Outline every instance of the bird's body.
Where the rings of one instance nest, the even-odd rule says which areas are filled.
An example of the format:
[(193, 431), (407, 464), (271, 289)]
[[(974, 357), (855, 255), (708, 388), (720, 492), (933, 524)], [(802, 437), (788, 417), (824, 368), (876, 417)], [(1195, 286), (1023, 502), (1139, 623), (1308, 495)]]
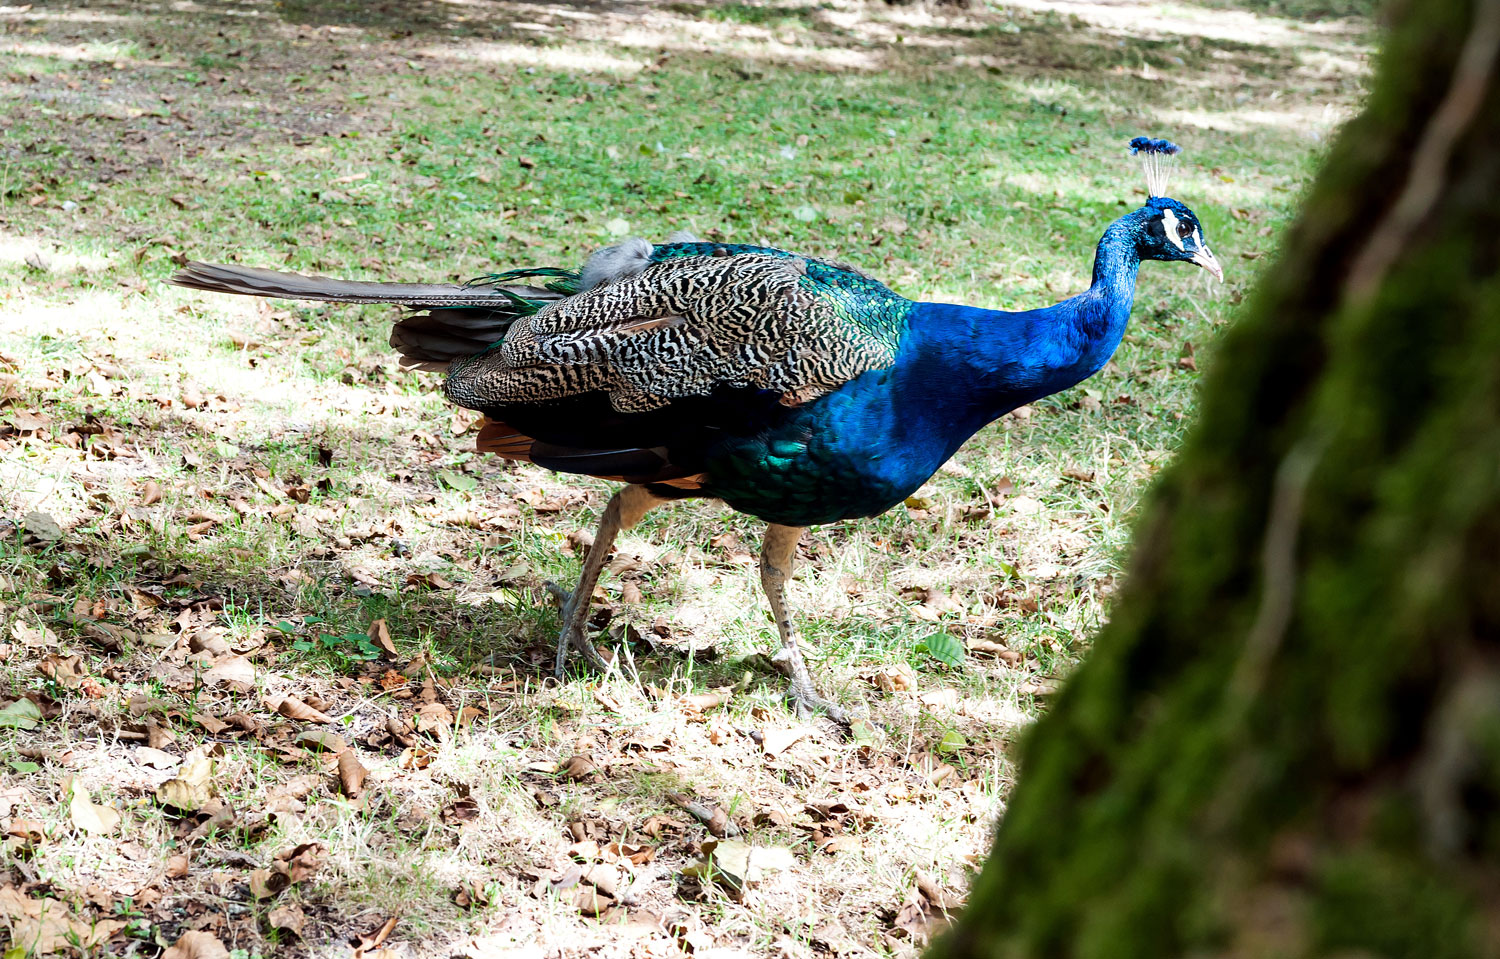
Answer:
[(173, 281), (199, 289), (351, 302), (399, 302), (419, 312), (397, 323), (391, 339), (408, 364), (448, 371), (445, 392), (454, 402), (486, 414), (477, 446), (502, 457), (628, 483), (609, 503), (577, 588), (566, 596), (558, 669), (568, 648), (579, 648), (596, 667), (606, 663), (584, 636), (588, 597), (614, 535), (664, 499), (710, 496), (770, 523), (760, 565), (797, 703), (843, 714), (814, 691), (785, 609), (784, 590), (801, 527), (880, 514), (907, 498), (980, 428), (1020, 405), (1070, 387), (1102, 369), (1124, 336), (1141, 258), (1191, 260), (1219, 272), (1191, 211), (1173, 199), (1156, 198), (1112, 224), (1099, 242), (1090, 290), (1047, 308), (1017, 312), (907, 300), (853, 268), (771, 248), (677, 240), (656, 246), (636, 239), (599, 251), (577, 272), (553, 268), (496, 274), (462, 287), (357, 283), (195, 263)]
[[(649, 263), (668, 263), (680, 257), (775, 257), (806, 263), (806, 285), (822, 295), (836, 294), (838, 307), (876, 329), (893, 346), (888, 364), (861, 372), (809, 401), (788, 406), (776, 390), (720, 384), (706, 394), (678, 398), (666, 405), (638, 412), (616, 410), (598, 390), (538, 403), (486, 403), (465, 377), (487, 375), (481, 363), (450, 367), (448, 395), (538, 442), (526, 452), (532, 461), (561, 470), (622, 478), (645, 485), (660, 497), (708, 496), (722, 499), (735, 509), (781, 525), (807, 526), (878, 515), (906, 499), (979, 429), (1018, 406), (1069, 387), (1098, 372), (1117, 348), (1129, 317), (1139, 262), (1122, 227), (1113, 228), (1099, 244), (1093, 285), (1086, 293), (1043, 309), (1015, 312), (903, 299), (880, 283), (846, 268), (773, 248), (695, 243), (654, 246)], [(677, 485), (651, 481), (668, 472)]]

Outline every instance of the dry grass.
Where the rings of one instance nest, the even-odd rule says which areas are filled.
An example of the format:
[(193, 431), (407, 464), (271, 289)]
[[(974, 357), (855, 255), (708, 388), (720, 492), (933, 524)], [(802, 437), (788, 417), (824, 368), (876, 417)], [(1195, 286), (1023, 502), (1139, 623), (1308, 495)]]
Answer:
[[(0, 673), (0, 710), (33, 701), (44, 714), (36, 728), (0, 727), (0, 826), (9, 831), (0, 895), (13, 934), (31, 929), (19, 901), (54, 908), (55, 950), (147, 955), (197, 929), (248, 955), (782, 955), (912, 953), (940, 900), (959, 901), (1014, 777), (1014, 743), (1105, 616), (1134, 506), (1188, 421), (1197, 369), (1286, 216), (1321, 141), (1358, 95), (1370, 36), (1362, 23), (1290, 21), (1198, 5), (1027, 1), (970, 11), (858, 4), (243, 3), (41, 5), (0, 10)], [(1009, 307), (1050, 302), (1085, 284), (1093, 241), (1135, 186), (1117, 159), (1122, 135), (1166, 131), (1198, 148), (1178, 183), (1235, 265), (1224, 289), (1182, 271), (1146, 268), (1131, 336), (1104, 374), (981, 432), (914, 502), (874, 521), (814, 530), (792, 596), (826, 690), (870, 708), (871, 727), (849, 742), (819, 726), (777, 751), (796, 724), (757, 655), (776, 641), (749, 564), (758, 524), (707, 502), (661, 509), (620, 543), (601, 597), (612, 642), (628, 636), (646, 681), (579, 675), (558, 689), (544, 685), (557, 623), (541, 583), (577, 575), (575, 531), (590, 527), (610, 485), (474, 458), (469, 417), (445, 406), (431, 378), (399, 372), (383, 348), (388, 312), (297, 308), (188, 294), (161, 284), (178, 252), (385, 279), (463, 276), (512, 263), (577, 262), (619, 216), (650, 237), (682, 224), (729, 239), (764, 240), (857, 261), (912, 295)], [(794, 864), (748, 888), (684, 874), (714, 836), (673, 795), (720, 810), (754, 844), (794, 852)], [(201, 758), (213, 761), (197, 813), (163, 804), (157, 789)], [(615, 869), (611, 912), (583, 915), (572, 870)], [(121, 820), (92, 835), (62, 785), (68, 778)], [(367, 773), (361, 789), (345, 786), (319, 732), (337, 735)], [(309, 874), (262, 897), (278, 857), (304, 844)], [(920, 651), (938, 633), (974, 650), (958, 669)], [(395, 649), (368, 661), (358, 640), (382, 619)], [(298, 721), (276, 710), (286, 695), (311, 703), (333, 722)]]

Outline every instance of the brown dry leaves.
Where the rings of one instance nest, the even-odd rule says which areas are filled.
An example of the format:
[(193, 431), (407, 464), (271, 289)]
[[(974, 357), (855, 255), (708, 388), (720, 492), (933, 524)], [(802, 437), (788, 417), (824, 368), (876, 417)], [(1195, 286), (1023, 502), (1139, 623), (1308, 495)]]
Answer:
[(10, 944), (7, 951), (18, 950), (17, 955), (45, 956), (64, 952), (72, 953), (79, 949), (91, 950), (108, 940), (126, 925), (123, 921), (111, 919), (87, 920), (75, 918), (67, 905), (54, 898), (30, 898), (14, 885), (0, 886), (0, 918), (10, 930)]
[(69, 808), (69, 818), (74, 827), (89, 835), (103, 836), (113, 834), (120, 824), (121, 814), (113, 808), (94, 804), (91, 800), (87, 790), (76, 782), (71, 776), (63, 782), (63, 792), (70, 795)]
[(231, 954), (225, 945), (213, 934), (200, 931), (188, 931), (162, 953), (161, 959), (229, 959)]
[(190, 752), (184, 759), (175, 776), (157, 787), (156, 798), (164, 805), (182, 812), (192, 812), (205, 806), (212, 797), (211, 780), (215, 770), (215, 761), (209, 757), (207, 748), (201, 747)]
[(266, 899), (278, 895), (290, 886), (311, 877), (321, 866), (327, 849), (320, 843), (305, 843), (278, 854), (269, 868), (256, 869), (250, 874), (250, 893), (257, 899)]

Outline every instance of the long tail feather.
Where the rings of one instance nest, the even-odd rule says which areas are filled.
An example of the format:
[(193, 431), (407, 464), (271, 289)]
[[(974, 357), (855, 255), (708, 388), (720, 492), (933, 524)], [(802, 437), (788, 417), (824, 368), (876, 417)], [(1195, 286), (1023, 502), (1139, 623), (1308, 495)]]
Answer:
[(353, 303), (395, 303), (418, 309), (430, 306), (491, 306), (498, 302), (513, 301), (519, 294), (495, 286), (464, 286), (453, 284), (413, 284), (354, 281), (232, 265), (211, 264), (191, 261), (168, 281), (175, 285), (209, 291), (293, 299)]
[[(402, 366), (443, 372), (453, 360), (479, 353), (500, 341), (516, 318), (531, 315), (547, 303), (573, 293), (568, 271), (547, 269), (514, 271), (480, 278), (467, 284), (414, 284), (355, 281), (233, 265), (213, 264), (193, 261), (169, 280), (175, 285), (213, 292), (357, 304), (398, 304), (416, 312), (397, 321), (389, 343), (402, 355)], [(544, 286), (514, 282), (534, 277), (552, 280)]]

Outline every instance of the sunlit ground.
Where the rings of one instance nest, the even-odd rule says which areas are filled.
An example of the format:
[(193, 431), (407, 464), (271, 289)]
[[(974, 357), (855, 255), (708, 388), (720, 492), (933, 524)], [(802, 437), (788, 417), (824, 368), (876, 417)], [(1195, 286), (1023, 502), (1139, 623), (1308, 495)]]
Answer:
[[(1363, 21), (1272, 18), (1223, 5), (1025, 0), (973, 10), (884, 4), (123, 2), (0, 7), (0, 688), (0, 821), (11, 855), (0, 871), (0, 911), (13, 936), (49, 934), (38, 950), (146, 953), (195, 929), (244, 954), (499, 955), (911, 954), (964, 892), (1015, 777), (1015, 743), (1105, 619), (1137, 501), (1191, 423), (1194, 385), (1292, 211), (1322, 146), (1358, 100), (1374, 35)], [(557, 619), (541, 583), (572, 578), (609, 485), (472, 456), (473, 417), (444, 405), (433, 376), (400, 372), (385, 345), (392, 313), (194, 295), (161, 282), (185, 255), (384, 280), (443, 280), (526, 263), (574, 265), (621, 230), (655, 239), (681, 226), (718, 239), (765, 242), (854, 262), (913, 297), (1018, 309), (1053, 302), (1087, 285), (1096, 237), (1144, 194), (1122, 145), (1139, 133), (1173, 136), (1188, 149), (1172, 192), (1197, 210), (1230, 276), (1222, 288), (1190, 268), (1147, 264), (1128, 341), (1099, 377), (987, 427), (914, 500), (879, 519), (813, 530), (791, 595), (825, 691), (870, 710), (871, 730), (856, 740), (793, 719), (759, 658), (776, 640), (752, 566), (760, 524), (707, 502), (663, 508), (621, 541), (599, 597), (601, 642), (630, 644), (644, 682), (581, 675), (546, 689)], [(711, 826), (787, 861), (748, 886), (694, 868), (706, 859), (733, 872), (733, 846), (705, 855)], [(197, 809), (170, 805), (159, 787), (187, 777)], [(376, 619), (388, 624), (392, 653), (366, 638)]]

